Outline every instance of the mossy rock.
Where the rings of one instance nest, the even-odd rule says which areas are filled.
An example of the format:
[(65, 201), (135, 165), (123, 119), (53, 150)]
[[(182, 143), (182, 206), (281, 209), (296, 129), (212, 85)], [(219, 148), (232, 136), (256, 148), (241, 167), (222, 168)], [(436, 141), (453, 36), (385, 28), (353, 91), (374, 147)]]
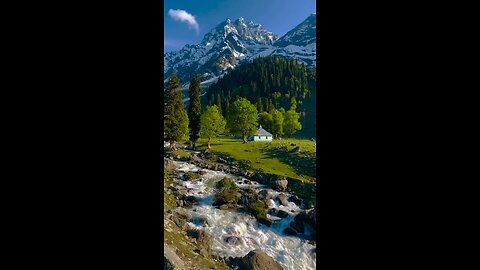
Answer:
[(184, 176), (186, 181), (188, 181), (195, 180), (200, 178), (200, 174), (199, 174), (195, 172), (186, 172)]
[(211, 246), (213, 241), (213, 237), (210, 235), (204, 230), (191, 229), (187, 231), (187, 235), (195, 239), (200, 253), (206, 257), (209, 257), (211, 254)]
[(214, 196), (215, 200), (213, 204), (214, 206), (218, 206), (226, 204), (228, 205), (228, 208), (235, 207), (237, 202), (241, 199), (241, 194), (238, 187), (235, 183), (233, 179), (227, 178), (226, 177), (216, 183), (215, 186), (218, 190)]
[(253, 215), (257, 218), (266, 219), (267, 212), (264, 202), (260, 201), (258, 201), (251, 203), (247, 204), (247, 207)]

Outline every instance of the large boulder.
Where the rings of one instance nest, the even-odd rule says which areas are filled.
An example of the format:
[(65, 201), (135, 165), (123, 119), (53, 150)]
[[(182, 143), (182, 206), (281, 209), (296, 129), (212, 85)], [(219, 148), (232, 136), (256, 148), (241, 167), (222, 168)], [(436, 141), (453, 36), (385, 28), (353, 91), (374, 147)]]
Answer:
[(237, 246), (236, 245), (242, 244), (240, 243), (242, 242), (240, 237), (234, 236), (228, 236), (223, 240), (229, 244)]
[(258, 198), (262, 200), (269, 200), (271, 197), (271, 195), (268, 190), (265, 189), (258, 192)]
[(173, 172), (175, 170), (175, 166), (173, 162), (173, 160), (165, 158), (164, 159), (164, 165), (165, 169), (169, 172)]
[(295, 235), (298, 233), (295, 231), (296, 230), (290, 227), (288, 227), (284, 229), (283, 233), (287, 235)]
[(288, 201), (293, 202), (298, 206), (300, 206), (302, 204), (302, 200), (295, 195), (293, 195), (289, 197)]
[(264, 252), (260, 250), (252, 250), (245, 256), (241, 258), (236, 260), (239, 269), (252, 270), (283, 270), (283, 268), (269, 256)]
[(288, 217), (289, 213), (288, 215), (288, 212), (281, 210), (279, 210), (277, 214), (277, 216), (281, 218), (285, 218)]
[(315, 228), (316, 224), (316, 213), (315, 209), (311, 209), (300, 212), (298, 215), (297, 215), (294, 217), (294, 221), (301, 224), (305, 223), (308, 224), (314, 228)]
[(209, 257), (211, 254), (211, 247), (213, 239), (211, 235), (210, 235), (204, 230), (191, 229), (187, 231), (187, 235), (195, 239), (200, 252), (200, 254), (204, 255), (205, 257)]
[(257, 217), (257, 221), (262, 224), (267, 225), (265, 226), (271, 227), (271, 226), (273, 223), (273, 221), (267, 218), (259, 217)]
[(290, 226), (296, 230), (296, 231), (300, 233), (304, 233), (304, 224), (299, 222), (293, 221), (291, 221), (290, 224)]
[(188, 226), (187, 221), (188, 223), (189, 218), (186, 212), (183, 208), (178, 208), (173, 211), (171, 217), (170, 215), (170, 220), (172, 220), (180, 229), (184, 230), (189, 227)]
[(288, 206), (288, 203), (286, 195), (283, 193), (282, 193), (277, 196), (277, 200), (284, 206)]
[(274, 190), (279, 191), (284, 191), (286, 190), (288, 185), (288, 181), (285, 179), (281, 179), (273, 181), (272, 185)]

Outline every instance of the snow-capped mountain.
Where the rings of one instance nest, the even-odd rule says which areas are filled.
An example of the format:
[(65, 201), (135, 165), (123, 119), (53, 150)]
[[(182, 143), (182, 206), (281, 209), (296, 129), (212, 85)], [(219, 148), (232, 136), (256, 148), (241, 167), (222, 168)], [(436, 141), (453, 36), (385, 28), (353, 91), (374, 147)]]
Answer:
[(273, 55), (280, 55), (297, 59), (297, 60), (311, 66), (316, 66), (316, 13), (313, 13), (305, 20), (293, 29), (288, 32), (274, 43), (275, 49), (269, 54), (266, 52), (262, 52), (260, 56)]
[(306, 20), (290, 31), (280, 39), (278, 35), (266, 30), (262, 26), (251, 21), (247, 23), (241, 17), (235, 21), (228, 19), (218, 25), (205, 35), (201, 43), (197, 45), (185, 45), (181, 50), (164, 54), (164, 81), (168, 78), (174, 69), (182, 84), (187, 84), (192, 77), (196, 74), (200, 74), (202, 81), (211, 81), (227, 72), (243, 61), (251, 59), (258, 56), (279, 55), (295, 58), (309, 65), (315, 65), (316, 55), (316, 36), (315, 32), (316, 18), (315, 14), (311, 14)]

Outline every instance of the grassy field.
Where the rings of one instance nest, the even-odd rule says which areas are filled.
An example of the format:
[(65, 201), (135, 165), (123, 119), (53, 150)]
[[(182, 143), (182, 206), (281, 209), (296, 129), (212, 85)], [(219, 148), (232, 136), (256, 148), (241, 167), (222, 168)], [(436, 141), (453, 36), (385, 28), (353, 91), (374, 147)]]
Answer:
[[(316, 155), (315, 141), (295, 139), (289, 139), (275, 140), (270, 143), (266, 142), (250, 142), (244, 145), (240, 139), (228, 137), (220, 137), (222, 138), (213, 139), (211, 145), (213, 152), (222, 153), (226, 154), (237, 160), (249, 161), (250, 165), (253, 169), (262, 169), (265, 173), (269, 173), (309, 182), (314, 182), (316, 177), (316, 162), (315, 153)], [(198, 150), (202, 150), (206, 149), (206, 139), (201, 139), (197, 142)], [(293, 143), (300, 146), (301, 152), (289, 153), (295, 146), (290, 145)]]

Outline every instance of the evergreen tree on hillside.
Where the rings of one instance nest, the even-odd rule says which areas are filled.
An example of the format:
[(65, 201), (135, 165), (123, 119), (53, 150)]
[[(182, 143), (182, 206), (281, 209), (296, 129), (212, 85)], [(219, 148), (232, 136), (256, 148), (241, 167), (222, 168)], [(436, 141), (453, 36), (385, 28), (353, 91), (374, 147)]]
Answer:
[(192, 147), (195, 148), (195, 144), (199, 137), (200, 127), (201, 106), (200, 101), (200, 78), (197, 74), (190, 82), (189, 91), (189, 97), (190, 97), (188, 110), (189, 126), (190, 134), (189, 138), (192, 144)]
[(211, 139), (216, 137), (220, 134), (225, 131), (226, 122), (225, 120), (219, 111), (217, 105), (207, 106), (206, 111), (202, 114), (200, 124), (201, 122), (201, 127), (200, 132), (201, 136), (208, 139), (207, 144), (208, 142), (208, 149), (211, 149)]
[(215, 104), (220, 105), (224, 115), (226, 115), (226, 109), (225, 102), (228, 96), (231, 102), (238, 96), (244, 97), (256, 106), (258, 112), (267, 111), (269, 114), (273, 108), (278, 109), (282, 107), (290, 109), (292, 102), (292, 98), (295, 98), (296, 105), (294, 110), (303, 112), (307, 115), (305, 125), (308, 129), (308, 136), (315, 136), (314, 129), (309, 128), (314, 126), (316, 103), (315, 96), (316, 84), (316, 72), (314, 68), (310, 68), (291, 59), (276, 56), (274, 57), (259, 57), (238, 66), (210, 86), (203, 100), (207, 106)]
[(296, 100), (294, 96), (293, 97), (292, 95), (291, 100), (290, 110), (294, 110), (294, 112), (297, 108), (297, 104)]
[(240, 97), (230, 105), (229, 110), (227, 114), (227, 124), (230, 130), (233, 134), (242, 136), (243, 143), (247, 143), (247, 137), (252, 134), (257, 130), (258, 126), (258, 116), (256, 107), (252, 104), (245, 98)]
[(181, 87), (178, 79), (174, 72), (168, 80), (167, 87), (165, 93), (164, 121), (165, 135), (165, 139), (170, 143), (170, 147), (172, 151), (176, 149), (175, 142), (183, 139), (188, 133), (188, 117), (186, 112), (184, 108), (184, 104), (182, 100), (183, 95), (180, 90)]

